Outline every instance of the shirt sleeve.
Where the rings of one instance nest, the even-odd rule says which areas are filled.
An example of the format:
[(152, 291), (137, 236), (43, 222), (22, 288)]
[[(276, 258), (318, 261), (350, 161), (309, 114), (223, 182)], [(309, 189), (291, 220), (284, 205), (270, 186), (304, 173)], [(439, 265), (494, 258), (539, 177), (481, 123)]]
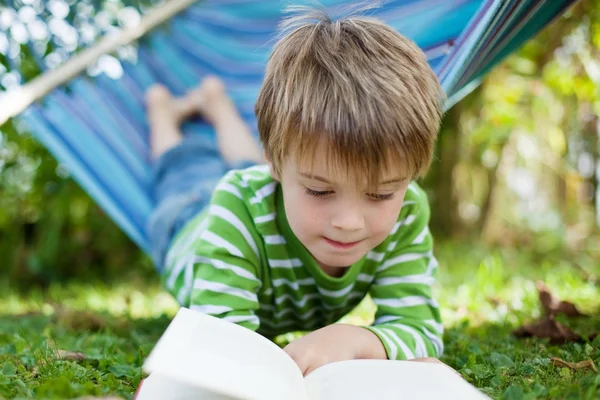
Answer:
[(370, 290), (370, 294), (377, 307), (374, 323), (368, 329), (377, 335), (383, 343), (389, 359), (403, 360), (422, 357), (439, 357), (443, 351), (443, 328), (438, 304), (432, 294), (432, 286), (435, 281), (438, 263), (433, 254), (433, 239), (428, 227), (430, 215), (430, 210), (425, 193), (415, 185), (411, 184), (413, 195), (411, 200), (406, 199), (399, 218), (396, 236), (390, 246), (390, 251), (376, 272), (374, 282)]
[(256, 311), (259, 307), (257, 294), (261, 286), (259, 237), (254, 228), (253, 221), (238, 187), (230, 182), (222, 180), (215, 190), (205, 216), (190, 224), (175, 241), (166, 258), (166, 269), (164, 274), (165, 286), (177, 299), (181, 306), (235, 323), (256, 331), (260, 324)]

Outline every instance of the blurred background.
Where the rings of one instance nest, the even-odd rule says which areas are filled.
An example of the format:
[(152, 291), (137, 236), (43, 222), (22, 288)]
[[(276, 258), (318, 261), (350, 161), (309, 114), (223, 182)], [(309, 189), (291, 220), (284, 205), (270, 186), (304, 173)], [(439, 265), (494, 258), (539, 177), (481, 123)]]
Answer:
[[(433, 213), (432, 227), (444, 255), (460, 258), (465, 250), (487, 253), (508, 250), (526, 254), (533, 263), (566, 258), (575, 269), (591, 279), (600, 277), (600, 12), (600, 0), (582, 0), (494, 70), (477, 89), (446, 114), (430, 174), (423, 183), (430, 195)], [(56, 280), (121, 277), (127, 274), (152, 276), (153, 271), (148, 259), (69, 176), (68, 172), (14, 120), (0, 126), (0, 275), (16, 286), (46, 285)], [(74, 52), (115, 29), (137, 23), (142, 13), (158, 1), (122, 0), (2, 0), (0, 8), (0, 90), (8, 91), (38, 75), (40, 62), (50, 67), (60, 65)], [(91, 74), (119, 74), (118, 60), (111, 56), (104, 56), (87, 71)], [(117, 56), (135, 57), (134, 47), (122, 47)], [(42, 59), (32, 52), (33, 47)]]

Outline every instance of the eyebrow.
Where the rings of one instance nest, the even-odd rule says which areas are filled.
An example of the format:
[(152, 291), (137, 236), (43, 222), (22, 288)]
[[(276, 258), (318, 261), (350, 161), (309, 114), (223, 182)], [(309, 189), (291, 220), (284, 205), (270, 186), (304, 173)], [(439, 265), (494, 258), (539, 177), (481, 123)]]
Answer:
[[(323, 182), (328, 184), (332, 183), (325, 178), (317, 175), (308, 174), (308, 173), (299, 172), (299, 176), (300, 175), (306, 178), (314, 180)], [(400, 183), (406, 180), (406, 178), (403, 178), (399, 177), (401, 178), (396, 178), (385, 181), (380, 183), (380, 185), (384, 185), (396, 183)]]

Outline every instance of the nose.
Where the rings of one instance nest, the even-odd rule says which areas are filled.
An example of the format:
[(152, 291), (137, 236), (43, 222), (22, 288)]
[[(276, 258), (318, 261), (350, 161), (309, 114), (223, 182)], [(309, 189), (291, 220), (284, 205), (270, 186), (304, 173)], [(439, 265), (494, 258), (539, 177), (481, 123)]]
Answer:
[(364, 215), (363, 214), (359, 202), (346, 202), (343, 204), (339, 204), (334, 211), (331, 223), (334, 228), (346, 231), (357, 231), (363, 229), (365, 225)]

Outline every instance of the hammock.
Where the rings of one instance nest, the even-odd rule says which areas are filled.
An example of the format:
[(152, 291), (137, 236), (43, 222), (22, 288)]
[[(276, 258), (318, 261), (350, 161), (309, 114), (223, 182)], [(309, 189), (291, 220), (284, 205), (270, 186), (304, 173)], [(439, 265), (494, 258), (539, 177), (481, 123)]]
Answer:
[[(73, 177), (144, 252), (149, 252), (145, 226), (153, 207), (149, 189), (150, 172), (148, 134), (144, 104), (144, 91), (155, 82), (163, 83), (178, 95), (195, 85), (207, 74), (216, 74), (224, 80), (243, 117), (257, 133), (253, 107), (277, 24), (282, 16), (283, 2), (277, 1), (227, 0), (208, 0), (196, 3), (188, 0), (173, 0), (163, 5), (170, 8), (170, 23), (146, 34), (140, 43), (137, 63), (122, 62), (123, 75), (116, 80), (101, 74), (95, 77), (83, 76), (57, 78), (61, 71), (50, 71), (57, 83), (67, 83), (51, 90), (37, 90), (25, 104), (24, 111), (15, 106), (8, 112), (18, 97), (14, 97), (0, 105), (0, 123), (15, 114), (53, 155), (70, 170)], [(424, 50), (448, 97), (446, 108), (450, 107), (478, 85), (481, 78), (494, 66), (577, 0), (391, 0), (368, 14), (383, 20), (414, 41)], [(184, 125), (183, 130), (188, 134), (212, 135), (210, 127), (198, 121)], [(348, 2), (337, 0), (320, 1), (326, 7), (334, 7)], [(154, 18), (148, 25), (148, 30), (162, 21), (153, 14), (147, 20)], [(132, 32), (125, 40), (134, 40), (139, 33)], [(35, 90), (35, 81), (28, 85)]]

